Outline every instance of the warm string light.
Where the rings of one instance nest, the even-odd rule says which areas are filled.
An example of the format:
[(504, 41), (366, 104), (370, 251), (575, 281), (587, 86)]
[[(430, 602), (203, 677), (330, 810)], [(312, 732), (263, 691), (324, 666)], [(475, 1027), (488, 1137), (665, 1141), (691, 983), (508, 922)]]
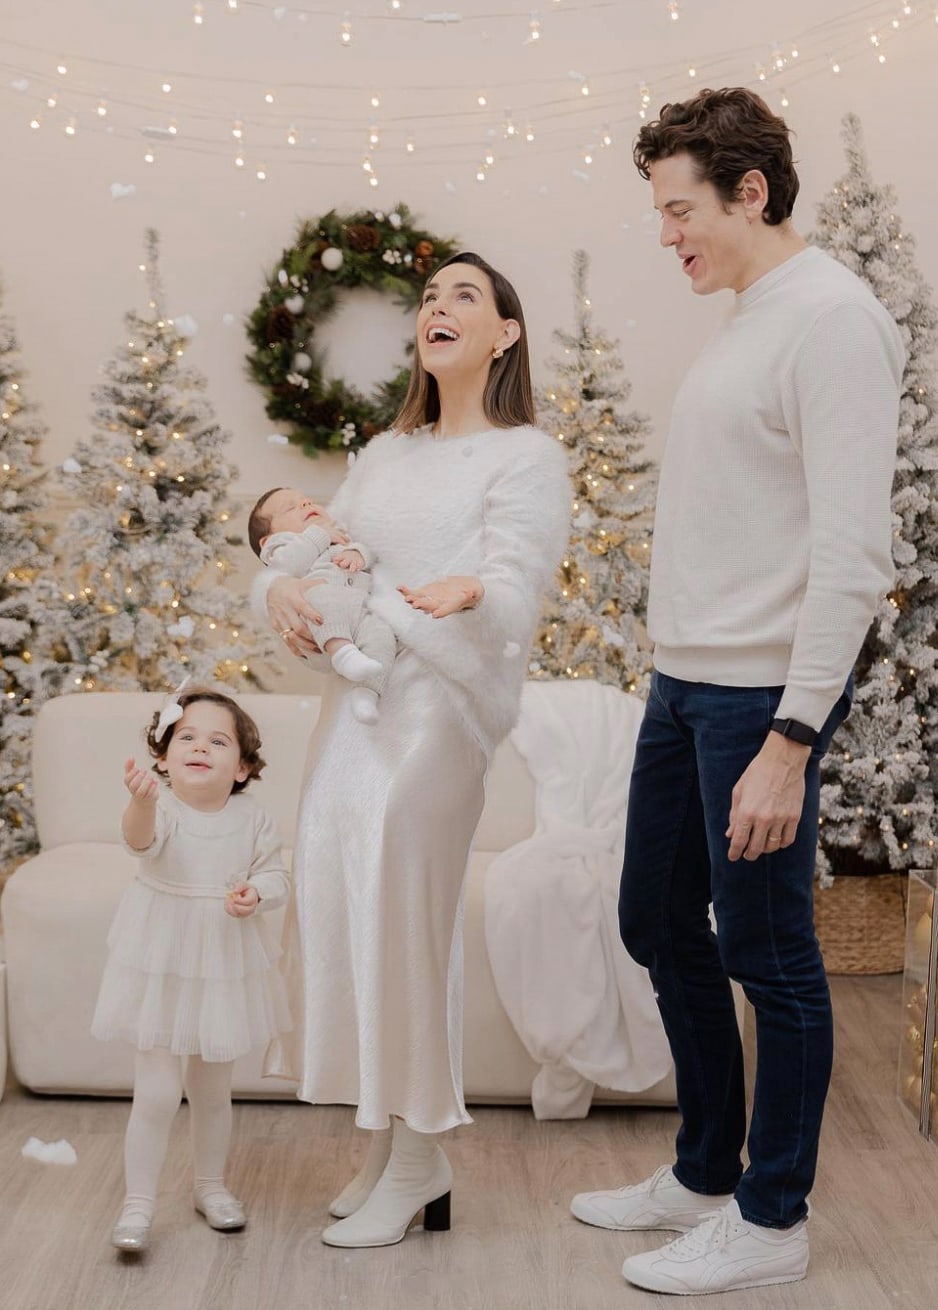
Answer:
[[(857, 21), (863, 18), (862, 8), (846, 15), (826, 29), (826, 37), (833, 37), (847, 47), (842, 53), (821, 55), (810, 32), (805, 42), (772, 43), (765, 59), (760, 61), (753, 77), (756, 83), (766, 83), (777, 78), (799, 59), (805, 64), (799, 74), (799, 80), (823, 70), (840, 73), (844, 58), (856, 58), (858, 42), (864, 42), (880, 66), (887, 60), (883, 45), (886, 39), (927, 18), (929, 14), (920, 7), (904, 5), (893, 17), (883, 17), (881, 28), (874, 30), (865, 25), (859, 34), (856, 30)], [(286, 150), (289, 146), (300, 163), (301, 153), (294, 148), (300, 143), (300, 133), (295, 124), (277, 124), (275, 140), (270, 140), (270, 126), (260, 118), (251, 124), (253, 140), (256, 134), (259, 144), (265, 132), (263, 150), (269, 160), (269, 150)], [(656, 70), (656, 96), (663, 100), (673, 94), (687, 79), (696, 80), (706, 71), (693, 61), (683, 60), (672, 70)], [(102, 97), (100, 87), (79, 89), (75, 87), (72, 64), (63, 59), (50, 59), (59, 77), (68, 76), (73, 93), (89, 97), (88, 113), (96, 115), (96, 120), (113, 118), (113, 105)], [(368, 13), (357, 17), (366, 22), (381, 18), (407, 22), (426, 21), (476, 21), (477, 15), (439, 14), (402, 16), (403, 5), (393, 9), (389, 6), (384, 14)], [(529, 143), (569, 131), (569, 119), (565, 126), (545, 126), (537, 122), (536, 111), (529, 116), (525, 113), (523, 130), (516, 125), (512, 135)], [(533, 10), (525, 20), (529, 37), (536, 31), (538, 44), (545, 30), (543, 19)], [(289, 14), (301, 21), (313, 15), (314, 11), (278, 5), (273, 15), (279, 19)], [(582, 73), (572, 70), (568, 75), (578, 83), (580, 95), (585, 101), (591, 97), (594, 89)], [(347, 11), (340, 25), (339, 35), (342, 44), (350, 44), (354, 37), (351, 14)], [(75, 136), (79, 122), (85, 130), (89, 125), (83, 116), (72, 113), (65, 135)], [(269, 107), (281, 97), (276, 88), (262, 88), (258, 93)], [(189, 149), (204, 154), (218, 153), (211, 144), (204, 139), (194, 146), (190, 137)], [(168, 95), (176, 90), (172, 79), (161, 80), (156, 73), (156, 83), (163, 95)], [(637, 112), (639, 119), (646, 119), (650, 111), (650, 99), (640, 95), (640, 102)], [(168, 127), (149, 131), (172, 138), (179, 133), (174, 119)], [(479, 108), (485, 110), (491, 100), (487, 91), (477, 91), (475, 100)], [(783, 109), (791, 104), (789, 89), (779, 88), (777, 101)], [(416, 154), (417, 144), (411, 136), (400, 146), (407, 155)], [(34, 132), (43, 124), (42, 115), (34, 112), (27, 121)], [(192, 11), (194, 21), (201, 25), (205, 6), (197, 2)], [(252, 170), (269, 175), (267, 163), (251, 160)], [(47, 109), (56, 109), (58, 97), (53, 89), (48, 90)], [(681, 10), (675, 0), (667, 9), (672, 19), (676, 19)], [(264, 0), (252, 0), (251, 8), (273, 10)], [(218, 117), (220, 107), (209, 105), (203, 117)], [(517, 19), (517, 14), (494, 13), (487, 18)], [(739, 75), (730, 75), (727, 80), (744, 79), (746, 75), (741, 69)], [(428, 163), (437, 163), (430, 153), (422, 153)], [(806, 57), (802, 45), (813, 44)], [(209, 77), (199, 80), (206, 83), (221, 80)], [(381, 131), (372, 125), (370, 138)], [(310, 137), (309, 147), (317, 146), (316, 138)], [(551, 102), (545, 98), (543, 107), (546, 112)], [(309, 150), (301, 152), (305, 164)], [(458, 142), (465, 146), (468, 155), (469, 142)], [(574, 169), (575, 174), (585, 179), (585, 175)], [(612, 94), (603, 87), (602, 96)], [(369, 143), (373, 148), (378, 144), (369, 138)]]

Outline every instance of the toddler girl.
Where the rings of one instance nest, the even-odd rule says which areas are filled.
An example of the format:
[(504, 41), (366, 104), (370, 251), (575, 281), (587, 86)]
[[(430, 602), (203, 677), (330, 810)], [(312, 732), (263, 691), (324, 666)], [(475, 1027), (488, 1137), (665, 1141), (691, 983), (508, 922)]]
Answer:
[(227, 1230), (245, 1226), (244, 1207), (224, 1186), (224, 1172), (231, 1135), (231, 1078), (233, 1060), (290, 1027), (284, 987), (276, 962), (280, 952), (255, 914), (285, 903), (290, 885), (273, 819), (242, 791), (264, 766), (256, 724), (230, 697), (208, 689), (184, 689), (185, 682), (152, 720), (146, 744), (156, 762), (151, 773), (126, 760), (123, 779), (131, 798), (121, 820), (125, 847), (140, 860), (135, 878), (122, 898), (108, 937), (109, 953), (91, 1029), (96, 1038), (130, 1040), (136, 1047), (133, 1103), (125, 1140), (125, 1200), (110, 1241), (120, 1250), (138, 1252), (147, 1248), (158, 1180), (184, 1084), (190, 1106), (195, 1208), (214, 1229)]

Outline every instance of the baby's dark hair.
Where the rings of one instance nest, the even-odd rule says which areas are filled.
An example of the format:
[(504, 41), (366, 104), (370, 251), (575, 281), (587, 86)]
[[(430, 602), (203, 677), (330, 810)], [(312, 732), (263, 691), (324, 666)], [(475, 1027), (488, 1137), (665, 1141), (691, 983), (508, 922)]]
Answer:
[(286, 489), (282, 487), (274, 487), (261, 495), (250, 512), (248, 526), (249, 543), (256, 556), (260, 557), (262, 539), (270, 534), (271, 526), (270, 516), (263, 513), (263, 508), (269, 498), (277, 492)]
[[(234, 720), (236, 736), (242, 762), (250, 767), (247, 778), (233, 783), (232, 792), (237, 793), (244, 790), (252, 779), (259, 778), (266, 763), (260, 754), (261, 742), (259, 731), (254, 721), (233, 698), (208, 688), (189, 688), (178, 696), (178, 704), (184, 710), (191, 704), (202, 701), (220, 705), (229, 710)], [(156, 762), (152, 770), (162, 775), (157, 763), (165, 758), (177, 723), (169, 724), (158, 737), (157, 732), (161, 710), (156, 710), (146, 734), (147, 747)]]

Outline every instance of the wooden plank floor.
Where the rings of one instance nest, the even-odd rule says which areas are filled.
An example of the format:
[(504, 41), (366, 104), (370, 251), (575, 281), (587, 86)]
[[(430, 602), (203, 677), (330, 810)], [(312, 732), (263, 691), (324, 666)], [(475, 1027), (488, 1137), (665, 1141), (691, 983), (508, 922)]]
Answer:
[[(121, 1151), (128, 1101), (33, 1097), (11, 1084), (0, 1110), (0, 1304), (6, 1310), (434, 1310), (612, 1310), (625, 1307), (734, 1307), (739, 1310), (932, 1310), (938, 1305), (938, 1146), (923, 1141), (895, 1098), (895, 1060), (901, 1021), (900, 978), (833, 979), (839, 1049), (811, 1221), (812, 1265), (806, 1282), (740, 1293), (678, 1300), (630, 1288), (620, 1277), (623, 1257), (661, 1243), (658, 1234), (616, 1234), (591, 1229), (569, 1218), (568, 1199), (577, 1190), (641, 1179), (669, 1157), (677, 1118), (673, 1112), (635, 1109), (594, 1111), (586, 1121), (537, 1123), (526, 1109), (476, 1109), (476, 1125), (456, 1132), (447, 1147), (456, 1173), (452, 1234), (411, 1233), (397, 1248), (343, 1252), (319, 1242), (328, 1200), (343, 1184), (362, 1145), (348, 1109), (275, 1103), (239, 1103), (230, 1181), (249, 1206), (250, 1224), (242, 1234), (222, 1235), (210, 1231), (190, 1208), (186, 1109), (180, 1111), (162, 1184), (152, 1249), (144, 1258), (120, 1257), (106, 1242), (121, 1195)], [(75, 1168), (43, 1166), (21, 1158), (21, 1147), (29, 1136), (71, 1140), (80, 1158)]]

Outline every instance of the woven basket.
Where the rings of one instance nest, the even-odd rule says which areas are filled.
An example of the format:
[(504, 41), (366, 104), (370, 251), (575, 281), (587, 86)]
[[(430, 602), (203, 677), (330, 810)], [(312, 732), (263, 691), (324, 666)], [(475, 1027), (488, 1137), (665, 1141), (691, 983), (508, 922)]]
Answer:
[(828, 889), (815, 888), (815, 925), (827, 972), (836, 975), (884, 974), (901, 972), (904, 964), (905, 942), (907, 878), (905, 874), (881, 874), (872, 876), (839, 876)]

